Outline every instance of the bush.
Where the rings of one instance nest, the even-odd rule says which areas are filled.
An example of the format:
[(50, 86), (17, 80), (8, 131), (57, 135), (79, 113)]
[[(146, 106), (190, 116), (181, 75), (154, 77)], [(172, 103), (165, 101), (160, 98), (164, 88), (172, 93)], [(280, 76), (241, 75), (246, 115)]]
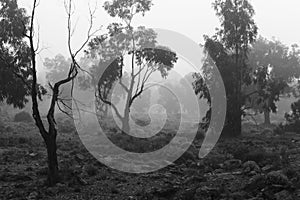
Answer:
[(28, 112), (24, 111), (21, 112), (16, 114), (14, 118), (14, 122), (25, 122), (29, 123), (27, 122), (32, 122), (33, 120), (31, 116)]
[(285, 114), (285, 118), (287, 122), (285, 128), (287, 131), (291, 131), (300, 132), (300, 100), (291, 104), (291, 110), (293, 110), (289, 113), (287, 113)]

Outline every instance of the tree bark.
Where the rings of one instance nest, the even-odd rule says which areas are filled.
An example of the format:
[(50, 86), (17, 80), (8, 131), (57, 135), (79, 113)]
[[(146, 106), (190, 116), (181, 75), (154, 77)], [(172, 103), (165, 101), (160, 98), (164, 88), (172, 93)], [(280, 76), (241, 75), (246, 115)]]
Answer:
[(235, 51), (236, 56), (235, 54), (236, 74), (236, 95), (235, 93), (236, 98), (236, 102), (234, 115), (235, 115), (233, 123), (234, 123), (233, 126), (234, 126), (232, 136), (237, 136), (241, 134), (241, 104), (242, 106), (241, 97), (241, 93), (242, 75), (242, 69), (241, 69), (239, 56), (240, 56), (239, 52), (239, 48), (236, 44)]
[(54, 186), (59, 180), (58, 165), (57, 154), (56, 135), (56, 131), (53, 132), (55, 133), (51, 133), (49, 137), (46, 140), (47, 153), (48, 157), (48, 185), (50, 186)]
[(130, 130), (129, 121), (129, 116), (130, 118), (129, 113), (130, 113), (129, 110), (130, 108), (125, 107), (124, 118), (122, 120), (122, 132), (126, 134), (129, 134)]
[(270, 117), (270, 111), (266, 109), (264, 111), (264, 124), (269, 125), (271, 124)]

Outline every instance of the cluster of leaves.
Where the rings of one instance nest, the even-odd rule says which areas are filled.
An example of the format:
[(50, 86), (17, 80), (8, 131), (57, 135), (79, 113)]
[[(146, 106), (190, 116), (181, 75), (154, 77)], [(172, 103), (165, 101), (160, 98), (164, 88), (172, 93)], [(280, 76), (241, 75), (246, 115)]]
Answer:
[(291, 111), (290, 113), (286, 113), (285, 116), (287, 123), (285, 127), (288, 131), (295, 131), (299, 132), (300, 130), (300, 100), (296, 102), (294, 102), (291, 106)]
[[(0, 102), (6, 100), (7, 104), (12, 104), (14, 107), (23, 108), (28, 101), (26, 97), (31, 94), (32, 75), (31, 66), (30, 49), (28, 45), (25, 41), (26, 36), (26, 32), (28, 28), (29, 18), (26, 14), (25, 9), (19, 8), (16, 0), (0, 0), (0, 28), (1, 26), (0, 35)], [(46, 94), (46, 89), (39, 84), (37, 84), (37, 89), (38, 97), (42, 100), (42, 95)]]
[[(152, 5), (152, 1), (150, 0), (126, 0), (128, 1), (120, 0), (114, 0), (112, 1), (106, 1), (104, 4), (104, 9), (107, 11), (110, 16), (115, 17), (117, 16), (122, 19), (130, 21), (131, 19), (132, 21), (133, 16), (138, 13), (142, 13), (143, 17), (145, 14), (145, 12), (149, 11)], [(132, 8), (130, 9), (127, 8)]]
[(299, 59), (299, 53), (295, 45), (293, 45), (291, 50), (285, 45), (278, 41), (268, 41), (267, 39), (260, 37), (254, 44), (251, 50), (249, 57), (249, 63), (252, 68), (252, 85), (254, 85), (255, 90), (252, 94), (247, 96), (254, 101), (254, 105), (253, 107), (257, 109), (261, 112), (272, 112), (276, 113), (277, 109), (276, 102), (279, 101), (281, 96), (290, 92), (289, 88), (291, 84), (295, 81), (295, 79), (299, 78), (300, 72), (299, 68), (300, 64)]
[[(19, 8), (16, 0), (11, 1), (9, 0), (0, 0), (0, 28), (1, 26), (0, 35), (0, 101), (6, 100), (8, 104), (12, 104), (16, 107), (22, 108), (28, 101), (25, 97), (30, 94), (27, 85), (21, 80), (28, 81), (30, 78), (30, 73), (29, 66), (30, 62), (29, 53), (29, 48), (24, 41), (24, 32), (29, 19), (26, 15), (25, 10)], [(24, 79), (19, 79), (20, 76)]]

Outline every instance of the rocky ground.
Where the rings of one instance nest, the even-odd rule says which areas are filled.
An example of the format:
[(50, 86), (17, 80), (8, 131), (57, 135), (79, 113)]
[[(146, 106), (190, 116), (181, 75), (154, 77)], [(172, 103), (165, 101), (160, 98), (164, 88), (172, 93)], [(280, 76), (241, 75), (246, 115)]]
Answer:
[(300, 198), (300, 134), (293, 133), (275, 134), (271, 129), (249, 130), (238, 138), (221, 140), (209, 155), (203, 159), (197, 159), (197, 153), (201, 142), (197, 141), (193, 147), (178, 160), (175, 164), (156, 172), (145, 174), (127, 174), (113, 170), (101, 164), (89, 154), (80, 141), (75, 133), (60, 133), (58, 140), (58, 152), (61, 180), (55, 187), (49, 188), (45, 186), (46, 170), (45, 149), (42, 140), (33, 124), (7, 122), (1, 126), (0, 139), (0, 199), (26, 199), (30, 200), (39, 199), (124, 199), (184, 199), (188, 200), (197, 199), (238, 199), (256, 200), (260, 199), (281, 200), (296, 200)]

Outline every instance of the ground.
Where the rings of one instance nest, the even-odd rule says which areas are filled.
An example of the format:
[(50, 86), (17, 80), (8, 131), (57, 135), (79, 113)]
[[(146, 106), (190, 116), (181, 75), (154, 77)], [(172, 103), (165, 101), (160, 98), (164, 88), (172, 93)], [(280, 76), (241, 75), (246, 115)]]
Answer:
[(292, 133), (286, 133), (276, 134), (270, 129), (248, 125), (247, 129), (241, 137), (233, 139), (221, 139), (217, 145), (208, 156), (203, 159), (197, 159), (197, 149), (201, 144), (200, 140), (196, 141), (193, 147), (172, 165), (156, 172), (145, 174), (128, 174), (110, 169), (93, 158), (81, 143), (76, 133), (71, 131), (65, 132), (61, 131), (58, 138), (58, 153), (61, 181), (54, 187), (49, 188), (45, 185), (46, 175), (46, 154), (43, 142), (33, 123), (25, 123), (5, 122), (0, 133), (0, 199), (52, 199), (141, 199), (184, 199), (188, 200), (197, 199), (252, 199), (270, 199), (281, 200), (288, 199), (295, 200), (300, 199), (300, 134)]

